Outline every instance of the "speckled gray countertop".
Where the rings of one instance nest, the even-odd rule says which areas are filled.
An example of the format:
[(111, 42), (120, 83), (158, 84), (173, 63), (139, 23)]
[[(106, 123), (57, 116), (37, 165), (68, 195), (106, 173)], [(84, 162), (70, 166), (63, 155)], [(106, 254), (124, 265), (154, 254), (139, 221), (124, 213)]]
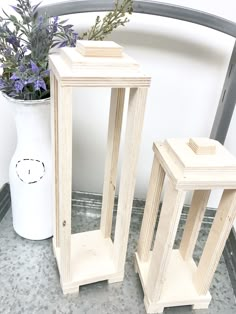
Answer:
[[(133, 266), (133, 253), (135, 252), (140, 226), (142, 216), (135, 211), (132, 216), (132, 220), (126, 266), (125, 278), (123, 282), (108, 285), (106, 281), (80, 287), (80, 295), (75, 294), (64, 296), (61, 291), (56, 263), (52, 251), (51, 239), (36, 242), (23, 239), (16, 234), (12, 227), (12, 221), (11, 212), (9, 211), (0, 223), (0, 314), (47, 314), (51, 313), (60, 314), (119, 314), (123, 313), (142, 314), (146, 313), (143, 302), (143, 294), (141, 285), (137, 274), (135, 274)], [(236, 314), (236, 305), (235, 298), (223, 257), (222, 256), (211, 286), (212, 301), (208, 310), (203, 310), (193, 311), (189, 306), (164, 309), (166, 313), (174, 313), (185, 314), (189, 313), (204, 314)], [(77, 205), (73, 207), (72, 232), (98, 229), (100, 218), (96, 209), (96, 204), (88, 210), (86, 206)], [(200, 255), (209, 228), (205, 226), (201, 232), (195, 254), (196, 260)], [(181, 232), (181, 227), (175, 244), (178, 245)]]

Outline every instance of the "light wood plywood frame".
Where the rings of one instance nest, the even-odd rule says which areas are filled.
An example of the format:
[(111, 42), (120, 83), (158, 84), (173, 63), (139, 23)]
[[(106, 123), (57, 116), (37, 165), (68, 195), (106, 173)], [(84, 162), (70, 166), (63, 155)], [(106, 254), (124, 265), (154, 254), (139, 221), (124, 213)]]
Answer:
[[(99, 71), (100, 79), (88, 71), (76, 72), (82, 75), (76, 75), (72, 70), (72, 76), (68, 78), (67, 67), (63, 67), (63, 59), (55, 55), (51, 59), (52, 119), (52, 126), (54, 161), (54, 231), (53, 248), (60, 274), (61, 285), (64, 294), (78, 292), (81, 285), (106, 280), (110, 283), (122, 281), (124, 276), (124, 267), (126, 256), (134, 190), (136, 169), (146, 102), (147, 92), (150, 82), (150, 78), (132, 70), (127, 76), (125, 72), (110, 72), (110, 76), (103, 72)], [(71, 207), (72, 157), (72, 87), (82, 87), (80, 86), (105, 87), (111, 88), (111, 98), (108, 133), (103, 194), (103, 199), (100, 229), (71, 235)], [(118, 210), (116, 224), (114, 242), (110, 239), (114, 201), (120, 140), (125, 94), (130, 88), (126, 130), (125, 134), (124, 153), (120, 180)]]
[[(236, 179), (231, 181), (231, 189), (225, 189), (220, 202), (218, 210), (211, 229), (198, 266), (195, 263), (192, 256), (199, 232), (211, 190), (213, 187), (210, 182), (205, 186), (205, 190), (194, 190), (192, 201), (181, 243), (179, 249), (173, 249), (174, 242), (184, 201), (185, 192), (191, 190), (194, 183), (192, 180), (186, 190), (178, 188), (175, 180), (170, 177), (166, 171), (166, 163), (159, 156), (154, 144), (154, 158), (141, 230), (137, 251), (135, 254), (135, 270), (139, 275), (144, 292), (144, 302), (147, 313), (162, 313), (165, 307), (179, 306), (184, 305), (192, 305), (192, 309), (201, 309), (208, 308), (211, 298), (209, 291), (210, 285), (228, 236), (236, 216)], [(165, 191), (156, 235), (153, 250), (150, 249), (154, 231), (154, 227), (160, 202), (160, 197), (163, 187), (164, 174), (167, 174), (167, 185)], [(223, 183), (221, 187), (224, 190), (224, 178), (221, 179)], [(198, 187), (198, 180), (195, 182)], [(161, 144), (158, 148), (162, 149)]]

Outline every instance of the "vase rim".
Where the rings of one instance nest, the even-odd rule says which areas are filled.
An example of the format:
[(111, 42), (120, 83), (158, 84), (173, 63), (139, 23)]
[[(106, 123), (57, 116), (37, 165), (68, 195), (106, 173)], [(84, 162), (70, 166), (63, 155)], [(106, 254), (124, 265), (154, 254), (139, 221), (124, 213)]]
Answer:
[(2, 92), (1, 92), (3, 96), (4, 97), (8, 100), (12, 102), (13, 103), (25, 105), (27, 106), (28, 105), (38, 105), (48, 103), (50, 102), (50, 97), (44, 99), (34, 100), (28, 100), (16, 99), (7, 95), (6, 93)]

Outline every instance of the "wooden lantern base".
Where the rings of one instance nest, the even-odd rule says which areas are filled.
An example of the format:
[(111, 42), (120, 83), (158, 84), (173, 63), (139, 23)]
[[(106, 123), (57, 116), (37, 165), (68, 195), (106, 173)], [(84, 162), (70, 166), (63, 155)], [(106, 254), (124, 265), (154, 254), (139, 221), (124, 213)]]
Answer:
[[(112, 240), (109, 238), (104, 238), (100, 230), (96, 230), (92, 231), (86, 232), (71, 235), (71, 273), (72, 281), (65, 284), (61, 283), (64, 294), (79, 292), (79, 286), (105, 280), (108, 280), (110, 283), (122, 281), (124, 274), (117, 273), (114, 261), (114, 246)], [(53, 247), (55, 256), (57, 260), (59, 271), (60, 273), (60, 248), (56, 248), (54, 242)]]
[(141, 262), (137, 253), (135, 253), (135, 270), (139, 275), (145, 296), (144, 299), (145, 306), (147, 313), (162, 313), (165, 307), (169, 307), (187, 305), (192, 305), (194, 309), (203, 309), (208, 308), (209, 304), (211, 300), (211, 296), (209, 292), (204, 295), (199, 294), (196, 289), (193, 282), (193, 275), (196, 271), (197, 267), (193, 259), (187, 260), (189, 261), (184, 261), (179, 251), (180, 250), (172, 250), (169, 264), (166, 273), (165, 278), (165, 282), (163, 286), (161, 296), (158, 301), (152, 301), (149, 296), (147, 292), (146, 285), (147, 280), (148, 272), (150, 268), (150, 263), (152, 255), (151, 251), (147, 262)]

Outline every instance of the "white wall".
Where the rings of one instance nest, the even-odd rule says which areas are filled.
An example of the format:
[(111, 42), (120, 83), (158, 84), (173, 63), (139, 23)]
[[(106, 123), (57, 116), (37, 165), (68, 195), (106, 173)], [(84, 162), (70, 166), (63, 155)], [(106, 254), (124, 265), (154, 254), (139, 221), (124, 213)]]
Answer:
[[(142, 64), (143, 70), (152, 76), (152, 84), (149, 92), (138, 170), (136, 189), (136, 197), (145, 198), (152, 160), (152, 141), (173, 137), (208, 136), (210, 132), (219, 99), (234, 41), (231, 37), (210, 29), (189, 23), (153, 16), (133, 14), (131, 21), (126, 27), (113, 33), (111, 38), (125, 47), (126, 52), (136, 59)], [(74, 102), (73, 157), (73, 189), (91, 191), (100, 193), (102, 189), (108, 113), (109, 92), (105, 90), (84, 90), (75, 92)], [(1, 101), (0, 106), (0, 186), (8, 180), (8, 164), (16, 141), (12, 118), (9, 108)], [(180, 4), (211, 12), (236, 21), (235, 0), (220, 1), (208, 0), (170, 0), (165, 2)], [(79, 30), (85, 29), (94, 22), (95, 14), (81, 14), (69, 17)], [(236, 154), (236, 143), (234, 139), (236, 132), (235, 114), (226, 141), (226, 146), (232, 153)], [(208, 204), (213, 207), (217, 204), (215, 198)]]

